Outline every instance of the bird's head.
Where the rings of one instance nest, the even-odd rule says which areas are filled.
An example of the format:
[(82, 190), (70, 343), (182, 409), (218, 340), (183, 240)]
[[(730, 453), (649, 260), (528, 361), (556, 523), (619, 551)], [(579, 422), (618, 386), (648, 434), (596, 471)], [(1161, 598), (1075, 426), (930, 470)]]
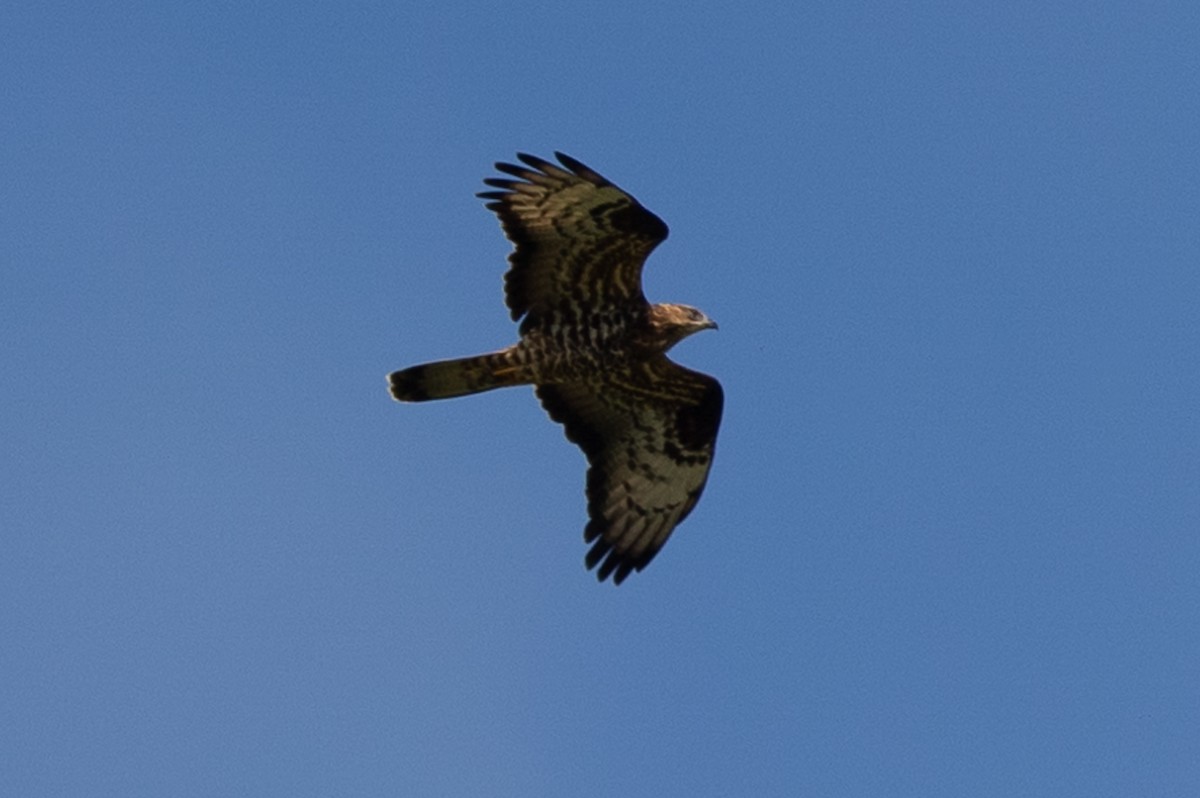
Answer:
[(649, 317), (650, 326), (654, 333), (664, 352), (687, 336), (706, 329), (717, 329), (718, 325), (698, 309), (681, 304), (659, 303), (651, 306)]

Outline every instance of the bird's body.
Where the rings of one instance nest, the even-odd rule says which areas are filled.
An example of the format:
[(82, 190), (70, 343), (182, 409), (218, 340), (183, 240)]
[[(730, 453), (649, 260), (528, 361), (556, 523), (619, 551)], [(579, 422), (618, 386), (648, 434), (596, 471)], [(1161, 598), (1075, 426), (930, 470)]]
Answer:
[(687, 335), (717, 326), (700, 311), (680, 304), (649, 304), (642, 295), (640, 275), (645, 256), (667, 235), (666, 225), (624, 192), (582, 164), (559, 153), (563, 168), (529, 155), (518, 156), (533, 169), (501, 163), (496, 168), (521, 180), (491, 179), (484, 182), (504, 190), (483, 193), (515, 246), (506, 280), (506, 297), (514, 319), (522, 319), (518, 343), (491, 354), (418, 365), (389, 375), (392, 394), (399, 401), (420, 401), (465, 395), (513, 385), (532, 384), (552, 419), (564, 424), (568, 438), (582, 447), (591, 465), (587, 485), (590, 518), (584, 539), (594, 544), (586, 560), (602, 580), (611, 575), (615, 584), (650, 562), (674, 528), (693, 508), (708, 477), (724, 396), (717, 380), (673, 364), (664, 354)]
[(423, 401), (477, 393), (497, 388), (525, 384), (542, 385), (594, 380), (601, 375), (614, 374), (634, 363), (643, 362), (663, 353), (689, 333), (716, 326), (705, 317), (694, 317), (699, 312), (685, 306), (662, 304), (648, 307), (644, 314), (596, 316), (559, 325), (554, 329), (533, 328), (524, 331), (519, 342), (502, 350), (484, 355), (429, 363), (396, 372), (389, 376), (394, 398), (403, 401)]

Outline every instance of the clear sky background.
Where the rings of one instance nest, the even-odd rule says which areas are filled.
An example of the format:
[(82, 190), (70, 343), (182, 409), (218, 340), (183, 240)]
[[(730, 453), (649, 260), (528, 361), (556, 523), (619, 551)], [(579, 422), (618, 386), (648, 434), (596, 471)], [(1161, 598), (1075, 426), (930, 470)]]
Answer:
[[(0, 14), (0, 794), (14, 796), (1200, 796), (1200, 12), (1195, 2), (838, 3), (105, 4), (8, 4)], [(698, 305), (722, 325), (677, 347), (677, 360), (722, 379), (728, 400), (714, 470), (702, 503), (648, 569), (616, 589), (583, 570), (584, 460), (525, 388), (418, 406), (391, 402), (384, 375), (408, 364), (495, 349), (515, 340), (500, 289), (509, 245), (475, 193), (496, 160), (560, 149), (582, 160), (637, 196), (672, 227), (646, 271), (649, 298)]]

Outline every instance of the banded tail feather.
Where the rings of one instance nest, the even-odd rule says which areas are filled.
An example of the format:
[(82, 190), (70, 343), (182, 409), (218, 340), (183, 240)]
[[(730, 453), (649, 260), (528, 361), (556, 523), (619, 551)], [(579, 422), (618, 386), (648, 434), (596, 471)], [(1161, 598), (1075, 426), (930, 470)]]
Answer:
[(484, 355), (427, 363), (390, 373), (389, 378), (391, 394), (397, 401), (414, 402), (457, 397), (525, 383), (519, 374), (520, 368), (512, 363), (508, 350)]

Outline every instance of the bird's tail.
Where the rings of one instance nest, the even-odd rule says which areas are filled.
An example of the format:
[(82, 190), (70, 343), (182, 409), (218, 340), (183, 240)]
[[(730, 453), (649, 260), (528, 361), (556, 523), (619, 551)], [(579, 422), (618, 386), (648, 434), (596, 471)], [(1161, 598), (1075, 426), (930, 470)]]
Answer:
[(389, 377), (391, 394), (398, 401), (413, 402), (454, 397), (482, 392), (502, 387), (527, 383), (519, 365), (515, 363), (510, 350), (471, 357), (427, 363), (391, 373)]

